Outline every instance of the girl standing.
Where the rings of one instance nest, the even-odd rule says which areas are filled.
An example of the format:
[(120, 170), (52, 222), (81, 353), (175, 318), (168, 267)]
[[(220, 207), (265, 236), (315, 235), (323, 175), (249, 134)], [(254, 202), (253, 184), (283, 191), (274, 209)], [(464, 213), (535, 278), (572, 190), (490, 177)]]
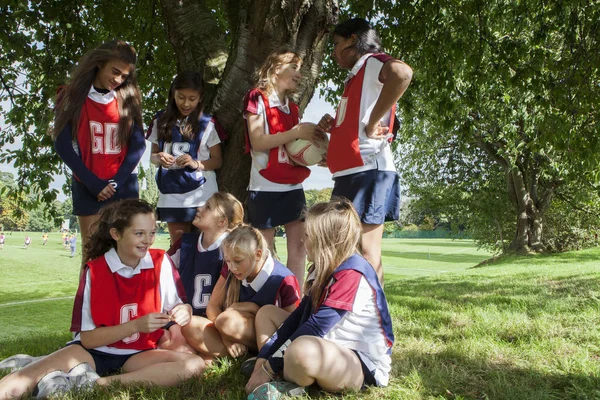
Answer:
[[(57, 97), (55, 121), (51, 133), (58, 154), (73, 173), (72, 185), (73, 213), (78, 216), (83, 246), (87, 243), (91, 232), (90, 228), (97, 219), (99, 210), (109, 203), (121, 199), (138, 197), (137, 166), (145, 150), (145, 142), (142, 128), (141, 97), (136, 78), (136, 53), (133, 47), (119, 39), (103, 44), (82, 57), (73, 71), (69, 82)], [(84, 249), (82, 253), (84, 262), (88, 260)]]
[(101, 210), (96, 229), (87, 245), (87, 253), (93, 259), (85, 265), (74, 304), (71, 331), (79, 333), (66, 347), (7, 376), (0, 380), (0, 399), (18, 398), (33, 391), (37, 383), (38, 397), (42, 397), (77, 386), (108, 385), (115, 381), (126, 383), (140, 382), (165, 386), (173, 386), (190, 377), (199, 375), (205, 367), (204, 361), (198, 356), (166, 350), (156, 350), (156, 343), (162, 334), (162, 328), (171, 320), (182, 326), (187, 324), (191, 317), (191, 307), (183, 303), (177, 291), (178, 277), (164, 251), (150, 248), (155, 238), (156, 226), (153, 207), (141, 200), (129, 199), (114, 204)]
[(272, 258), (268, 249), (264, 238), (257, 229), (247, 225), (241, 225), (231, 231), (221, 243), (225, 265), (215, 286), (206, 311), (206, 318), (198, 317), (196, 324), (183, 327), (182, 331), (188, 342), (202, 354), (210, 357), (230, 355), (236, 357), (243, 355), (249, 350), (257, 351), (254, 319), (256, 314), (260, 308), (266, 305), (275, 305), (289, 313), (295, 309), (299, 300), (299, 287), (295, 276), (282, 264)]
[(212, 194), (218, 191), (215, 170), (222, 166), (221, 142), (211, 116), (203, 113), (203, 80), (198, 72), (186, 71), (177, 75), (172, 84), (169, 92), (167, 109), (158, 113), (150, 129), (148, 139), (152, 144), (151, 162), (159, 167), (156, 178), (159, 191), (157, 210), (159, 220), (167, 222), (172, 244), (177, 240), (177, 231), (189, 232), (198, 207), (202, 206)]
[(362, 246), (364, 256), (373, 266), (383, 283), (383, 269), (381, 261), (381, 245), (384, 222), (398, 219), (400, 202), (399, 180), (390, 146), (396, 103), (406, 90), (412, 78), (412, 70), (408, 65), (383, 53), (378, 34), (365, 19), (355, 18), (337, 25), (333, 33), (334, 52), (333, 56), (341, 68), (350, 70), (345, 86), (343, 95), (338, 107), (335, 120), (326, 114), (318, 124), (321, 129), (331, 133), (327, 156), (327, 164), (333, 174), (334, 184), (332, 197), (345, 197), (352, 201), (361, 219), (363, 229)]
[(287, 266), (295, 275), (301, 284), (303, 281), (306, 255), (301, 242), (304, 233), (303, 222), (299, 219), (306, 205), (304, 192), (301, 183), (310, 175), (310, 170), (306, 167), (293, 164), (284, 149), (284, 144), (299, 138), (315, 141), (320, 137), (315, 124), (305, 123), (299, 124), (298, 106), (290, 101), (289, 95), (296, 91), (301, 80), (300, 69), (302, 61), (296, 53), (288, 50), (281, 50), (271, 53), (258, 72), (258, 82), (257, 87), (248, 92), (244, 100), (244, 117), (246, 121), (246, 150), (251, 152), (252, 160), (249, 187), (249, 197), (248, 210), (250, 223), (263, 234), (267, 241), (269, 248), (272, 252), (276, 227), (283, 225), (287, 236)]
[(305, 243), (309, 260), (314, 263), (313, 271), (308, 279), (313, 278), (300, 305), (285, 321), (260, 350), (254, 371), (246, 387), (250, 399), (275, 399), (277, 395), (302, 393), (304, 387), (317, 383), (323, 390), (335, 392), (347, 389), (359, 389), (366, 385), (387, 386), (391, 366), (391, 351), (394, 340), (391, 321), (386, 299), (374, 269), (359, 253), (361, 234), (361, 222), (351, 203), (346, 200), (334, 200), (328, 203), (318, 203), (308, 210), (305, 221), (307, 233)]

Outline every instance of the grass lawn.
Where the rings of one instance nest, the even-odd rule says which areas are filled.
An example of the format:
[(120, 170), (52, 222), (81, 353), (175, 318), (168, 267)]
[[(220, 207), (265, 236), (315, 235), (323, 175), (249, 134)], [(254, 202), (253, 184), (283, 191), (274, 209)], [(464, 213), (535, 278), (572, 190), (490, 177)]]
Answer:
[[(336, 396), (310, 389), (310, 398), (381, 399), (596, 399), (600, 398), (600, 331), (598, 327), (600, 312), (600, 248), (552, 256), (509, 258), (478, 268), (472, 268), (490, 255), (477, 249), (471, 242), (434, 239), (385, 239), (383, 249), (386, 283), (385, 289), (393, 319), (396, 339), (393, 354), (393, 370), (390, 387)], [(56, 350), (70, 338), (68, 331), (73, 295), (77, 285), (78, 261), (62, 248), (59, 234), (51, 234), (48, 246), (41, 246), (41, 233), (32, 234), (33, 244), (27, 249), (22, 249), (24, 234), (8, 235), (4, 250), (0, 250), (0, 359), (16, 353), (43, 354)], [(177, 388), (112, 387), (108, 389), (97, 389), (91, 394), (70, 394), (67, 398), (171, 399), (175, 398), (218, 399), (242, 399), (244, 380), (238, 371), (239, 361), (223, 360), (207, 370), (202, 382), (189, 381)], [(285, 260), (284, 243), (280, 238), (277, 243), (281, 258)], [(157, 247), (167, 247), (168, 239), (163, 236), (157, 241)]]

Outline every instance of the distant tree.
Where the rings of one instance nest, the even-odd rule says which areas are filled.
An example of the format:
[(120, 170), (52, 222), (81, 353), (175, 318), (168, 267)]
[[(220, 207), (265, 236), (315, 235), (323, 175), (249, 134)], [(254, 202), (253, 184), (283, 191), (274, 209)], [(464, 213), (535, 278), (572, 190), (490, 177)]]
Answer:
[(153, 164), (149, 164), (151, 165), (146, 169), (141, 165), (139, 166), (140, 172), (138, 176), (140, 183), (140, 197), (156, 207), (158, 200), (159, 193), (155, 178), (156, 173), (157, 169)]

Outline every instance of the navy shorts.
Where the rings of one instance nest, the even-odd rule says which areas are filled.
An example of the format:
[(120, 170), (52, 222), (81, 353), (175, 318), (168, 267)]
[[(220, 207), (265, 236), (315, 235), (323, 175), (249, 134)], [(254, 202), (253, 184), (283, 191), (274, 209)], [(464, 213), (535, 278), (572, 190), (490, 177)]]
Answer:
[(197, 207), (185, 208), (172, 208), (162, 207), (156, 209), (157, 213), (157, 220), (164, 222), (190, 222), (194, 220), (197, 211)]
[(279, 192), (249, 191), (248, 208), (248, 218), (251, 225), (258, 229), (268, 229), (283, 225), (301, 219), (306, 206), (305, 195), (303, 189), (296, 189), (291, 191)]
[[(92, 357), (94, 361), (96, 373), (101, 376), (107, 376), (119, 372), (122, 367), (130, 357), (139, 353), (124, 355), (111, 354), (91, 349), (85, 349)], [(68, 345), (77, 345), (81, 346), (81, 341), (74, 341), (67, 344)]]
[(364, 377), (362, 387), (361, 385), (361, 390), (365, 390), (370, 386), (377, 386), (377, 383), (374, 376), (373, 372), (371, 372), (361, 358), (357, 351), (353, 350), (352, 350), (357, 356), (360, 362)]
[(139, 189), (137, 177), (137, 174), (131, 174), (123, 184), (118, 187), (116, 193), (109, 199), (105, 201), (98, 201), (96, 197), (90, 192), (84, 184), (73, 178), (71, 187), (72, 191), (73, 207), (73, 214), (79, 216), (86, 216), (98, 214), (99, 210), (109, 204), (118, 200), (132, 198), (139, 198)]
[(359, 216), (362, 223), (378, 225), (388, 221), (393, 221), (398, 220), (400, 207), (400, 191), (399, 178), (397, 173), (392, 171), (382, 171), (374, 169), (334, 178), (334, 186), (331, 197), (343, 197), (349, 199), (353, 204)]

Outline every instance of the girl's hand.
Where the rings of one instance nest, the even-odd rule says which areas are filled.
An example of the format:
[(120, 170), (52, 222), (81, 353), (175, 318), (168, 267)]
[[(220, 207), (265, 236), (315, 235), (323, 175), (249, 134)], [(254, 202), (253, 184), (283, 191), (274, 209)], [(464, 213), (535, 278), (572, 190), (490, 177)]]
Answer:
[(224, 340), (223, 342), (228, 352), (233, 358), (237, 358), (247, 353), (248, 352), (248, 348), (244, 344), (233, 342), (227, 341), (229, 340)]
[(116, 190), (110, 183), (98, 194), (97, 199), (99, 201), (106, 201), (116, 193)]
[(322, 132), (329, 132), (333, 126), (334, 120), (334, 118), (329, 114), (325, 114), (321, 119), (317, 125), (318, 129)]
[(159, 152), (158, 154), (160, 163), (161, 166), (165, 168), (169, 168), (174, 164), (175, 160), (174, 156), (168, 153), (163, 152)]
[(380, 121), (378, 121), (374, 124), (370, 123), (366, 125), (365, 129), (367, 137), (374, 139), (386, 139), (389, 131), (389, 127), (385, 127), (381, 126)]
[(250, 394), (259, 386), (263, 384), (271, 381), (271, 379), (267, 373), (263, 370), (262, 366), (266, 359), (262, 363), (260, 358), (256, 363), (254, 371), (252, 375), (248, 381), (245, 387), (246, 394)]
[(175, 322), (182, 327), (187, 325), (190, 322), (192, 314), (192, 307), (188, 304), (179, 304), (173, 308), (170, 312), (170, 319)]
[(195, 170), (202, 168), (202, 164), (198, 161), (193, 159), (189, 154), (183, 154), (176, 159), (176, 164), (180, 167), (188, 167), (192, 169), (197, 169)]
[(301, 139), (308, 140), (316, 144), (320, 140), (322, 140), (322, 136), (320, 136), (325, 134), (318, 130), (318, 127), (315, 123), (301, 123), (297, 125), (293, 128), (296, 132), (297, 138)]
[(169, 315), (164, 313), (151, 313), (135, 320), (136, 325), (136, 332), (151, 333), (161, 328), (167, 324), (170, 320)]

